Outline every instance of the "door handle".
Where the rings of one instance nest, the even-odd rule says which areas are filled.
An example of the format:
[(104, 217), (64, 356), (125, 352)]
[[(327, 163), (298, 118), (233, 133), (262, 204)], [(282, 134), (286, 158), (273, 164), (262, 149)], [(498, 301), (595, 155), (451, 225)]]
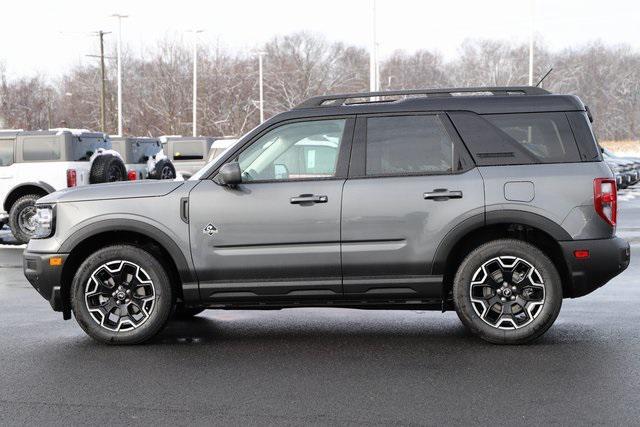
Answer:
[(436, 201), (443, 201), (451, 199), (458, 199), (463, 197), (462, 191), (454, 190), (451, 191), (447, 189), (435, 189), (431, 192), (427, 192), (423, 194), (424, 199), (428, 199)]
[(325, 195), (302, 194), (296, 197), (290, 197), (290, 204), (297, 204), (318, 203), (327, 203), (328, 197)]

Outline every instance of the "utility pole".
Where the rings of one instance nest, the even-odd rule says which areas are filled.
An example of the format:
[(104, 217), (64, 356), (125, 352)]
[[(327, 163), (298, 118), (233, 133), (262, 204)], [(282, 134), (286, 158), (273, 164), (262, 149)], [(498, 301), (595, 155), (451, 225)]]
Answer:
[(192, 136), (195, 137), (197, 136), (197, 54), (198, 38), (198, 34), (203, 32), (203, 30), (191, 30), (188, 32), (193, 32), (193, 90), (192, 125)]
[(104, 35), (111, 33), (109, 32), (105, 32), (101, 30), (96, 32), (99, 38), (100, 48), (100, 55), (86, 55), (89, 57), (95, 57), (100, 59), (101, 83), (101, 100), (100, 117), (100, 121), (101, 131), (106, 134), (106, 75), (105, 66), (104, 43)]
[(260, 119), (260, 123), (264, 123), (264, 107), (263, 84), (263, 57), (265, 54), (265, 52), (261, 51), (258, 52), (259, 70), (259, 103)]
[(111, 16), (118, 19), (118, 27), (117, 50), (117, 81), (118, 115), (118, 136), (123, 136), (122, 115), (122, 62), (121, 58), (122, 42), (122, 19), (128, 17), (128, 15), (114, 14)]
[(370, 0), (371, 16), (371, 25), (370, 34), (371, 38), (370, 43), (370, 91), (374, 92), (379, 90), (379, 73), (377, 51), (377, 23), (376, 4), (376, 0)]

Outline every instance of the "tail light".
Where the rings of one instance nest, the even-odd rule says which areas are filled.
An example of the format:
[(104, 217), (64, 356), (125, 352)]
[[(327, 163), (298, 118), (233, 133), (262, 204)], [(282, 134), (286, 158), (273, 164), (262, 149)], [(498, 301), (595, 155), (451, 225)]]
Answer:
[(134, 181), (137, 180), (137, 172), (134, 170), (129, 170), (127, 175), (127, 179), (130, 181)]
[(76, 170), (74, 169), (68, 169), (66, 174), (67, 182), (67, 187), (69, 188), (77, 186), (77, 177)]
[(614, 227), (616, 226), (617, 216), (617, 196), (616, 183), (615, 179), (607, 178), (596, 178), (594, 181), (594, 206), (597, 213), (609, 224)]

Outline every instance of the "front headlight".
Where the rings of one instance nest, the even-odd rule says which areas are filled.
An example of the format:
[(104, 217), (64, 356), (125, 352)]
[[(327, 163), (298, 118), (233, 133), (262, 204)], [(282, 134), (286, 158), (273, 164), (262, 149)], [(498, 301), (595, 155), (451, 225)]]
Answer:
[(54, 234), (55, 228), (55, 211), (53, 206), (48, 206), (44, 205), (42, 206), (36, 206), (36, 213), (34, 218), (35, 226), (35, 232), (32, 238), (40, 239), (47, 238)]

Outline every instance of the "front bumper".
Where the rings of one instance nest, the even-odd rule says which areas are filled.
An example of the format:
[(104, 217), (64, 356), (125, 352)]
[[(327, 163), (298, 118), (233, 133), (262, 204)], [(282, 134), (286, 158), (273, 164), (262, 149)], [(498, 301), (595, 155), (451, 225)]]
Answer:
[[(570, 294), (565, 296), (574, 298), (582, 296), (594, 291), (622, 272), (628, 267), (630, 260), (630, 247), (627, 241), (618, 237), (606, 239), (567, 241), (559, 242), (569, 269), (571, 279)], [(589, 258), (577, 259), (574, 254), (576, 250), (589, 250)]]
[[(23, 267), (24, 275), (34, 288), (39, 292), (41, 296), (47, 300), (55, 311), (63, 311), (63, 300), (61, 294), (61, 287), (62, 269), (66, 261), (68, 254), (37, 253), (26, 251), (23, 254)], [(61, 258), (62, 262), (58, 265), (51, 265), (50, 260), (53, 258)]]

